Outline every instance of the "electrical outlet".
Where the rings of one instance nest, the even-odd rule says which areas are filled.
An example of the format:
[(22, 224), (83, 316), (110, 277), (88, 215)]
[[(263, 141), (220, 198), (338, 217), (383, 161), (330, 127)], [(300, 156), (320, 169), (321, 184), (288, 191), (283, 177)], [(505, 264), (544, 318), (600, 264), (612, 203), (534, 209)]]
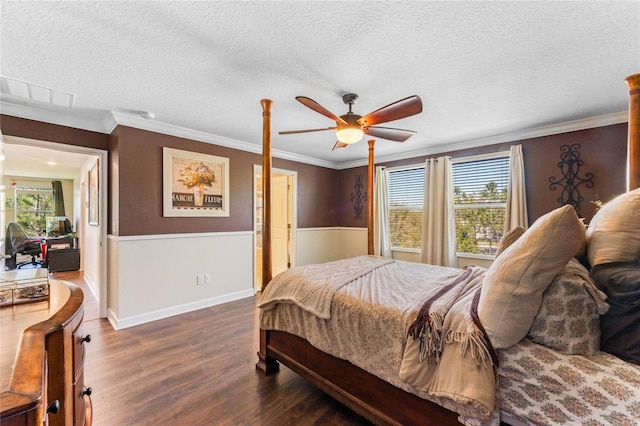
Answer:
[(198, 274), (197, 277), (197, 285), (201, 285), (205, 283), (205, 275), (203, 274)]
[(208, 273), (204, 275), (204, 279), (205, 283), (210, 283), (211, 281), (211, 274), (208, 274)]

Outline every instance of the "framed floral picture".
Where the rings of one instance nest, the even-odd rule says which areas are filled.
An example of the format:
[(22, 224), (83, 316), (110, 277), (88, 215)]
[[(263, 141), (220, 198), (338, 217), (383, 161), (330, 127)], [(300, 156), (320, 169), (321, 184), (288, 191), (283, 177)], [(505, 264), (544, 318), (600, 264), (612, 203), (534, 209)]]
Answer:
[(229, 217), (229, 159), (211, 155), (163, 147), (163, 217), (193, 217), (197, 216), (224, 217)]

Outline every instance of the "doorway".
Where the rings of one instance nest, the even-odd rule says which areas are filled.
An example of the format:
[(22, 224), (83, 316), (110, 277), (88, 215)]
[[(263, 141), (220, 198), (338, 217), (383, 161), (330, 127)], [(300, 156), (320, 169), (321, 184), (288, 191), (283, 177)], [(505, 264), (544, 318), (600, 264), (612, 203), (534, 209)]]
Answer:
[[(296, 204), (296, 190), (297, 172), (280, 169), (272, 169), (271, 190), (272, 199), (271, 204), (272, 209), (271, 216), (271, 229), (272, 277), (295, 265)], [(255, 289), (257, 293), (262, 290), (262, 217), (263, 199), (261, 166), (254, 165), (254, 252)]]
[[(107, 193), (106, 189), (107, 175), (107, 151), (98, 149), (56, 143), (11, 136), (4, 136), (6, 160), (4, 170), (6, 174), (10, 170), (19, 176), (31, 176), (35, 178), (48, 178), (55, 177), (57, 172), (47, 171), (46, 166), (38, 165), (53, 159), (57, 161), (57, 167), (65, 170), (62, 178), (73, 181), (73, 214), (69, 211), (68, 216), (75, 218), (80, 254), (80, 268), (86, 281), (90, 281), (90, 289), (97, 299), (100, 318), (107, 316), (107, 249), (106, 245)], [(101, 164), (97, 169), (99, 185), (97, 196), (99, 217), (96, 225), (87, 227), (86, 190), (86, 181), (89, 169), (96, 164)], [(42, 174), (33, 168), (35, 164)]]

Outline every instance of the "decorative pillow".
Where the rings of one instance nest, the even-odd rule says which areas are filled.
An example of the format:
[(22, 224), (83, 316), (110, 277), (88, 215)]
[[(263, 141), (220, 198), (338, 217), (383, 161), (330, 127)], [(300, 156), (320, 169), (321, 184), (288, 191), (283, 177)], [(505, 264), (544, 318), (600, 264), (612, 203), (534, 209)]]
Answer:
[(587, 253), (589, 264), (593, 266), (601, 264), (616, 262), (636, 262), (640, 257), (640, 188), (623, 194), (606, 203), (594, 216), (589, 225), (587, 232)]
[(526, 230), (523, 226), (517, 226), (511, 230), (506, 233), (503, 237), (498, 248), (497, 252), (495, 256), (496, 258), (510, 246), (514, 242), (522, 235), (523, 235)]
[(640, 263), (612, 263), (592, 267), (591, 275), (598, 286), (607, 296), (607, 301), (610, 306), (609, 311), (600, 318), (601, 332), (601, 349), (620, 358), (640, 365)]
[(484, 281), (478, 308), (478, 314), (492, 344), (497, 349), (510, 347), (526, 336), (542, 303), (542, 295), (553, 279), (576, 253), (585, 238), (585, 229), (572, 206), (566, 205), (541, 217), (519, 238), (496, 259), (487, 271)]
[(528, 337), (535, 342), (557, 350), (566, 354), (592, 355), (600, 350), (600, 316), (606, 312), (609, 307), (605, 301), (606, 295), (598, 289), (591, 279), (588, 270), (574, 257), (555, 278), (543, 294), (542, 304), (528, 333)]

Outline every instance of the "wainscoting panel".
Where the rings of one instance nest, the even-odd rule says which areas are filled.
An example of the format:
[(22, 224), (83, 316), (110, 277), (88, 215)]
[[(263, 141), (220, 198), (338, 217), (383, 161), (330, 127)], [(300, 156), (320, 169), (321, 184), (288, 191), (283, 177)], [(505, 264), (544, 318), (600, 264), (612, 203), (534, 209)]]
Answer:
[(367, 228), (339, 227), (327, 227), (325, 228), (300, 228), (297, 230), (296, 253), (296, 266), (326, 262), (367, 254)]
[[(252, 284), (253, 270), (253, 232), (226, 232), (224, 233), (153, 235), (121, 237), (110, 236), (108, 240), (109, 268), (108, 317), (114, 328), (119, 329), (152, 321), (253, 295), (254, 291)], [(203, 283), (198, 282), (198, 275), (205, 279)]]

